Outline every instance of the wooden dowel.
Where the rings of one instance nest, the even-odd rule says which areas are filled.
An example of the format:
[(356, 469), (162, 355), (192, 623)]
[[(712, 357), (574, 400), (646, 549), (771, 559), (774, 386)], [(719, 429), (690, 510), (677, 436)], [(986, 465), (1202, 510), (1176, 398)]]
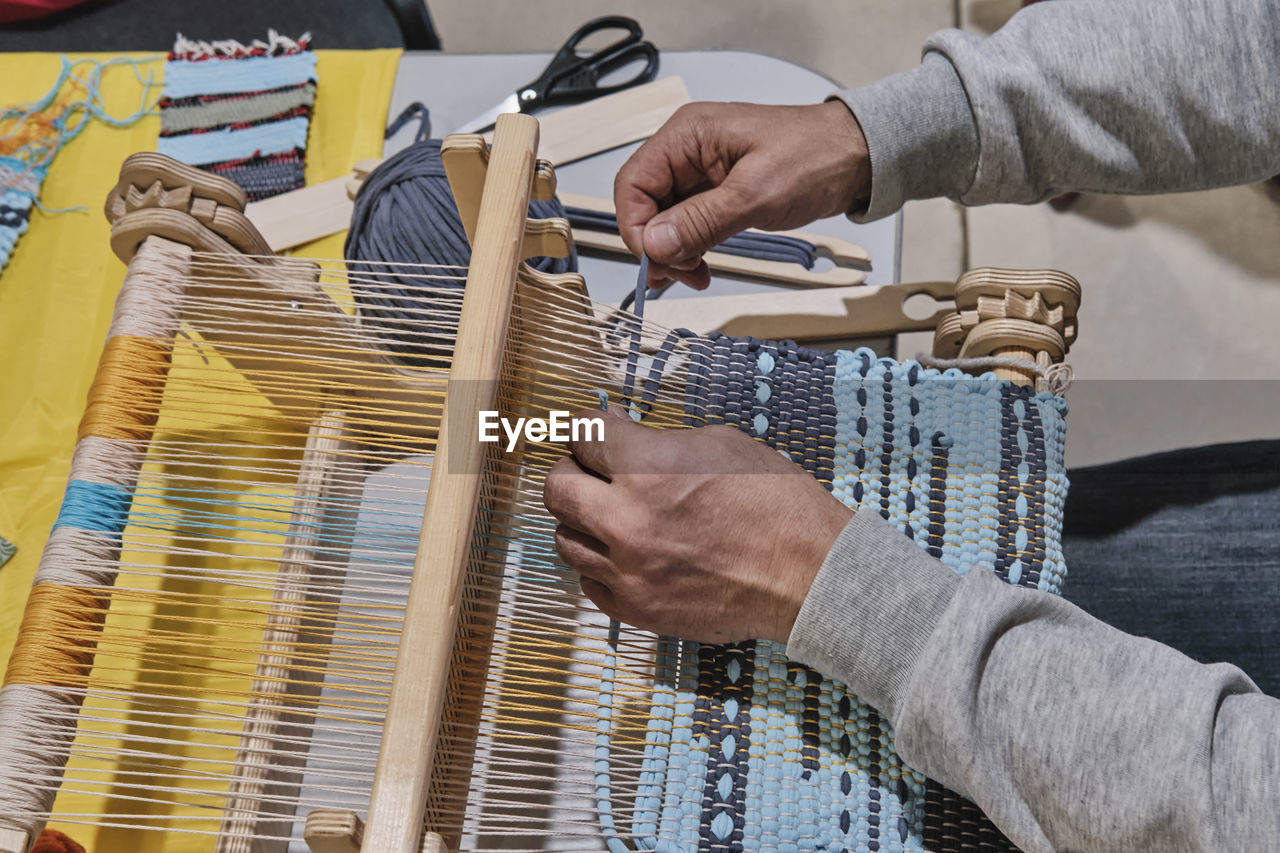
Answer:
[[(305, 726), (311, 716), (285, 710), (289, 700), (300, 694), (318, 692), (319, 684), (298, 684), (301, 676), (294, 671), (294, 650), (306, 627), (302, 612), (308, 597), (324, 514), (323, 503), (334, 485), (334, 455), (343, 449), (344, 412), (325, 412), (310, 427), (300, 466), (290, 524), (274, 584), (271, 608), (266, 624), (244, 724), (238, 746), (227, 803), (216, 847), (217, 853), (285, 853), (288, 841), (261, 841), (266, 824), (290, 821), (291, 813), (274, 818), (261, 816), (268, 787), (280, 784), (283, 773), (297, 775), (306, 758), (304, 744), (295, 743), (291, 749), (298, 754), (283, 760), (278, 743), (283, 729)], [(309, 680), (317, 682), (322, 674), (312, 673)]]
[(476, 435), (479, 411), (494, 408), (516, 278), (538, 143), (538, 122), (527, 116), (507, 115), (499, 117), (478, 219), (438, 447), (434, 461), (421, 532), (363, 842), (362, 853), (418, 853), (422, 837), (426, 793), (439, 730), (465, 572), (471, 553), (485, 452)]
[[(1013, 381), (1023, 385), (1034, 384), (1039, 376), (1036, 372), (1009, 367), (997, 367), (994, 371), (999, 379)], [(1018, 347), (1005, 347), (992, 350), (992, 357), (1006, 357), (1035, 362), (1037, 354), (1034, 350)]]
[(20, 829), (8, 827), (0, 827), (0, 853), (26, 853), (31, 845), (32, 840), (27, 832)]

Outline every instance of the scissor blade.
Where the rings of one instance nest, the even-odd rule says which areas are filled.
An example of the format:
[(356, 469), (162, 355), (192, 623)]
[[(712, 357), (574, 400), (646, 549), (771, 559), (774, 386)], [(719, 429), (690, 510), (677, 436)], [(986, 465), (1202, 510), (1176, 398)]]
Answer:
[(484, 131), (494, 124), (498, 116), (505, 113), (514, 113), (519, 112), (519, 101), (517, 95), (513, 93), (498, 104), (455, 129), (453, 133), (476, 133)]

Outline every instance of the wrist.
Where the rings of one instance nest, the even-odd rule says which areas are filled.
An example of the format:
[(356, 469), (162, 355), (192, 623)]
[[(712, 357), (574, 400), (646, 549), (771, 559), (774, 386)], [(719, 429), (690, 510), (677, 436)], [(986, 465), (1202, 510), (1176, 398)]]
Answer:
[(834, 95), (820, 106), (827, 118), (834, 148), (843, 153), (841, 181), (842, 191), (842, 206), (837, 210), (831, 211), (832, 215), (865, 209), (871, 197), (871, 170), (868, 146), (861, 124), (847, 103)]
[(788, 571), (783, 572), (783, 587), (779, 591), (779, 605), (776, 609), (777, 618), (772, 629), (765, 638), (783, 644), (787, 642), (801, 609), (818, 574), (835, 544), (855, 513), (832, 497), (814, 517), (800, 519), (793, 529), (800, 531), (803, 538), (789, 553)]

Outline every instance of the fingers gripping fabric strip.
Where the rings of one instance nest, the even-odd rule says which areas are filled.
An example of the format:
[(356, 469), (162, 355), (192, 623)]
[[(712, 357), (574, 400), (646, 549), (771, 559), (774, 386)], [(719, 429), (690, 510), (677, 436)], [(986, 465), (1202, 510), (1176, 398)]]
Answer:
[[(754, 259), (784, 263), (793, 263), (812, 271), (818, 258), (817, 246), (807, 241), (796, 237), (752, 231), (744, 231), (715, 246), (712, 251)], [(569, 206), (566, 210), (566, 217), (574, 229), (616, 234), (620, 233), (615, 214)]]

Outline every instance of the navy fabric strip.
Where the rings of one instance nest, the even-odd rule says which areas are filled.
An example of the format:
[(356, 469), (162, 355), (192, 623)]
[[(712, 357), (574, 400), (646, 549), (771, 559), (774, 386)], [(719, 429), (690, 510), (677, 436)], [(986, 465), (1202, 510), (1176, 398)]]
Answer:
[(949, 464), (949, 447), (944, 441), (943, 432), (937, 432), (931, 440), (932, 450), (930, 482), (928, 487), (929, 505), (928, 553), (935, 558), (942, 558), (945, 527), (946, 482)]
[(0, 226), (15, 228), (20, 226), (27, 221), (30, 215), (30, 208), (22, 209), (17, 208), (6, 205), (0, 205)]
[[(812, 269), (817, 257), (816, 247), (807, 241), (783, 235), (754, 232), (743, 232), (728, 239), (715, 247), (715, 251), (755, 259), (799, 264), (806, 269)], [(573, 228), (618, 234), (616, 215), (572, 207), (565, 207), (566, 217)]]
[[(750, 770), (748, 760), (751, 732), (749, 712), (753, 695), (755, 647), (754, 641), (729, 645), (703, 645), (699, 647), (699, 684), (694, 735), (703, 734), (709, 739), (699, 844), (699, 853), (738, 853), (743, 850), (746, 790)], [(725, 706), (732, 699), (731, 708)], [(702, 728), (696, 725), (700, 718)]]

